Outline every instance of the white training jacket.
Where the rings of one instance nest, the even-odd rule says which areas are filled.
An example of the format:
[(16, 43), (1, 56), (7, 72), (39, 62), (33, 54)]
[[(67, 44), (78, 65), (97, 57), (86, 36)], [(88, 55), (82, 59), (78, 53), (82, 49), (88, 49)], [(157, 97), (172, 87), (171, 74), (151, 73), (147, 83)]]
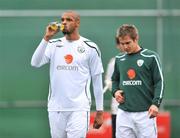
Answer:
[(93, 84), (93, 90), (95, 98), (96, 104), (96, 110), (103, 110), (102, 74), (104, 72), (103, 69), (100, 52), (96, 44), (89, 40), (81, 36), (79, 40), (73, 41), (66, 40), (66, 38), (64, 37), (57, 39), (53, 39), (48, 42), (43, 39), (40, 43), (33, 55), (31, 61), (31, 65), (35, 67), (40, 67), (46, 63), (50, 63), (50, 81), (48, 101), (48, 111), (90, 111), (91, 102), (90, 85), (91, 77)]

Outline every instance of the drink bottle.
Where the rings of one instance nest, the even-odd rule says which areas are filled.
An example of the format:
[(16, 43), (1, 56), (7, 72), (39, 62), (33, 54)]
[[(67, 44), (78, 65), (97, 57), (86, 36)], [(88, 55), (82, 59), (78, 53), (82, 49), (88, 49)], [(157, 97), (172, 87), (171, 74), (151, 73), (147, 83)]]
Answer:
[(57, 29), (58, 31), (61, 30), (61, 31), (65, 28), (63, 27), (65, 26), (60, 23), (56, 22), (52, 22), (48, 25), (51, 25), (49, 26), (52, 30), (56, 31)]

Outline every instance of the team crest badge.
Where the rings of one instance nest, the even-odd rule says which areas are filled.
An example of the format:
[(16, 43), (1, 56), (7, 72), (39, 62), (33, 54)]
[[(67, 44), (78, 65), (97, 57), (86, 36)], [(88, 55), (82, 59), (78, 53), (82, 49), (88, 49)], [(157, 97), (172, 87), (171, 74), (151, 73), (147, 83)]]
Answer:
[(80, 45), (77, 49), (78, 52), (80, 53), (84, 53), (85, 52), (85, 48), (81, 46)]
[(143, 64), (144, 62), (144, 60), (140, 59), (138, 61), (137, 59), (137, 64), (140, 68)]

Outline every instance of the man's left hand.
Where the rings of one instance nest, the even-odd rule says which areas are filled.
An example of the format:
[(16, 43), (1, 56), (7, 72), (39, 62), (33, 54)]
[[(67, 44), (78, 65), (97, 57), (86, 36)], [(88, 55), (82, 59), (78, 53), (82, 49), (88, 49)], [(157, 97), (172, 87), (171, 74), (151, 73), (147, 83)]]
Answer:
[(159, 111), (158, 107), (155, 105), (151, 105), (148, 111), (149, 117), (149, 118), (153, 118), (158, 116), (157, 115)]
[(96, 114), (96, 118), (95, 116), (93, 127), (94, 129), (98, 129), (102, 126), (103, 122), (103, 111), (97, 111)]

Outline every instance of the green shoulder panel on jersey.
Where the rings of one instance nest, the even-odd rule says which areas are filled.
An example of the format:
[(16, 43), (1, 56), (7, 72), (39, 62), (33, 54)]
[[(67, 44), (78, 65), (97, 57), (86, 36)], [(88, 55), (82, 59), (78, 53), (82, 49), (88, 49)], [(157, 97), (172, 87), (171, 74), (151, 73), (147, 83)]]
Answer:
[(120, 59), (118, 58), (123, 58), (126, 54), (127, 53), (120, 53), (114, 57), (117, 59), (117, 58)]
[(49, 40), (49, 43), (53, 43), (57, 42), (62, 41), (61, 38), (56, 38), (58, 39), (53, 39)]
[[(142, 50), (140, 54), (145, 57), (152, 58), (154, 58), (156, 63), (157, 64), (161, 79), (162, 79), (162, 82), (164, 82), (163, 73), (162, 72), (162, 68), (159, 56), (156, 52), (146, 49), (143, 50), (143, 52)], [(164, 83), (162, 83), (160, 95), (160, 97), (161, 99), (163, 95)]]
[(154, 51), (152, 51), (148, 49), (143, 49), (140, 53), (142, 56), (147, 57), (151, 57), (155, 58), (155, 59), (158, 64), (160, 68), (161, 66), (161, 64), (159, 55)]
[(153, 56), (151, 55), (157, 56), (158, 54), (154, 51), (152, 51), (148, 49), (143, 49), (141, 52), (141, 56), (143, 54), (149, 56)]
[(101, 57), (101, 53), (97, 45), (93, 42), (89, 40), (85, 40), (87, 41), (82, 41), (89, 47), (95, 49), (99, 57), (100, 55)]

